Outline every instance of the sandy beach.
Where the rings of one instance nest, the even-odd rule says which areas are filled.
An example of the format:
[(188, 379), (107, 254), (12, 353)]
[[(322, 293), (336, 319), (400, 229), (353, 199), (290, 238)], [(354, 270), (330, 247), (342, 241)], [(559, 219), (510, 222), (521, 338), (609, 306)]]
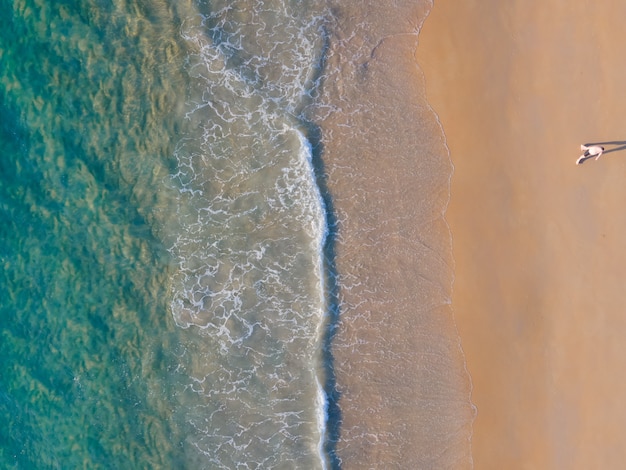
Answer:
[[(427, 97), (441, 119), (455, 169), (447, 218), (451, 226), (456, 270), (452, 304), (473, 384), (472, 400), (478, 409), (472, 442), (474, 464), (476, 469), (562, 469), (621, 468), (626, 454), (622, 441), (626, 433), (626, 378), (626, 322), (623, 281), (626, 264), (626, 184), (625, 116), (626, 112), (626, 66), (623, 61), (625, 3), (614, 0), (603, 2), (550, 0), (530, 2), (466, 1), (437, 0), (420, 36), (417, 59), (426, 76)], [(575, 166), (581, 143), (615, 142), (598, 161), (591, 159)]]

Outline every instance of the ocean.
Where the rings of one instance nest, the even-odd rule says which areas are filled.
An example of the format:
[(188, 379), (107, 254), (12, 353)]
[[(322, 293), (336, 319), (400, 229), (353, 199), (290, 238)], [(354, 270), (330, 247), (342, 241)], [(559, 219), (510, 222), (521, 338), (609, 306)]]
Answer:
[(449, 302), (454, 271), (450, 235), (444, 216), (452, 168), (442, 128), (425, 99), (425, 84), (412, 57), (430, 2), (396, 2), (392, 5), (281, 0), (237, 1), (65, 1), (18, 0), (4, 3), (0, 26), (0, 299), (0, 414), (0, 468), (188, 468), (192, 469), (463, 468), (471, 464), (471, 388)]

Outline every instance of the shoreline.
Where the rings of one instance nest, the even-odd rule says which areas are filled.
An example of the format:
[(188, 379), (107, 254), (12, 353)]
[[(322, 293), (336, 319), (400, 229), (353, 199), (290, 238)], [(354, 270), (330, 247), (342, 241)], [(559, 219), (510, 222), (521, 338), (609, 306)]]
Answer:
[(620, 339), (626, 332), (620, 283), (626, 258), (622, 241), (626, 235), (626, 217), (620, 216), (626, 196), (622, 176), (626, 167), (626, 152), (614, 152), (576, 167), (581, 142), (622, 142), (626, 136), (620, 121), (626, 110), (626, 99), (620, 91), (626, 72), (620, 57), (626, 34), (617, 19), (626, 13), (626, 5), (612, 0), (591, 11), (581, 2), (563, 6), (555, 0), (530, 5), (519, 0), (503, 5), (495, 1), (454, 4), (449, 0), (438, 0), (422, 28), (416, 58), (426, 77), (426, 97), (442, 122), (455, 170), (452, 180), (451, 200), (446, 217), (452, 229), (456, 270), (452, 304), (473, 385), (472, 400), (478, 409), (472, 443), (475, 468), (617, 468), (623, 459), (620, 439), (626, 430), (625, 381), (618, 376), (626, 365), (626, 347)]
[(327, 69), (317, 123), (323, 131), (324, 177), (332, 202), (337, 238), (333, 250), (337, 281), (338, 316), (332, 339), (332, 354), (341, 426), (333, 449), (343, 469), (402, 465), (411, 468), (470, 468), (468, 438), (474, 411), (468, 399), (469, 382), (450, 307), (452, 270), (450, 230), (442, 215), (449, 198), (450, 163), (440, 126), (424, 97), (423, 78), (414, 58), (418, 37), (415, 26), (421, 24), (429, 5), (406, 1), (390, 11), (387, 6), (376, 3), (331, 6), (336, 20), (328, 46)]

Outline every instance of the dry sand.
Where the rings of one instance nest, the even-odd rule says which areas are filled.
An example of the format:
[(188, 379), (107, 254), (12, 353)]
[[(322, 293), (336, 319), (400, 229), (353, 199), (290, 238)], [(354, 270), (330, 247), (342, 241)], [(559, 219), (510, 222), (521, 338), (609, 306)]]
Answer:
[(473, 452), (476, 469), (556, 469), (623, 468), (626, 457), (626, 286), (626, 150), (619, 150), (575, 166), (581, 142), (626, 141), (626, 63), (624, 59), (626, 4), (623, 0), (589, 1), (542, 0), (538, 1), (438, 0), (422, 30), (417, 58), (425, 73), (428, 98), (442, 121), (455, 167), (448, 218), (452, 228), (456, 266), (453, 306), (474, 387), (473, 400), (479, 411), (474, 425)]

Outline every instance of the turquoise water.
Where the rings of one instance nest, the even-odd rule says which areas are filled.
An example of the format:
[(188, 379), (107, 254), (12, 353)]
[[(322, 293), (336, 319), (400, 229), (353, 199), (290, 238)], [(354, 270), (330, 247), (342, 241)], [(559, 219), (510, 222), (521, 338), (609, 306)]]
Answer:
[(325, 423), (320, 346), (325, 307), (321, 251), (325, 232), (324, 210), (313, 172), (306, 125), (299, 117), (310, 96), (323, 47), (322, 9), (312, 4), (254, 2), (68, 1), (50, 2), (27, 0), (2, 3), (0, 22), (0, 234), (0, 325), (0, 417), (0, 468), (319, 468), (325, 466), (322, 449)]

